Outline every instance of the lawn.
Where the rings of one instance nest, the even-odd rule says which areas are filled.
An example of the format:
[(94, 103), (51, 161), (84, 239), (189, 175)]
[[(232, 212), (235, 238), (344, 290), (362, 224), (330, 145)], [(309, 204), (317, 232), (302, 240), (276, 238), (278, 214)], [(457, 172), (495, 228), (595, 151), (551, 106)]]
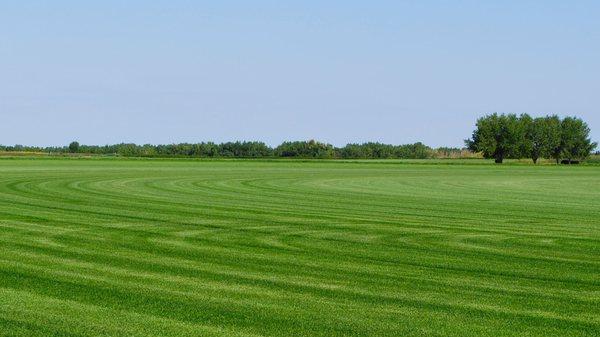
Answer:
[(0, 159), (0, 336), (473, 336), (598, 336), (600, 332), (600, 166), (464, 165), (391, 162), (130, 160), (110, 159)]

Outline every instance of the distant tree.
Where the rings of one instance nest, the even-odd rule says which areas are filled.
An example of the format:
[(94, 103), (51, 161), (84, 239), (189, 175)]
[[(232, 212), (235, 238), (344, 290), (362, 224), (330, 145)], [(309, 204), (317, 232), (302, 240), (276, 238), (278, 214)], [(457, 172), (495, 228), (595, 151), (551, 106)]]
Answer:
[(574, 159), (583, 159), (589, 156), (592, 151), (596, 148), (597, 143), (592, 142), (589, 136), (590, 129), (584, 121), (575, 117), (565, 117), (561, 123), (561, 142), (560, 144), (563, 156), (567, 159), (569, 163)]
[(548, 157), (555, 159), (556, 163), (558, 164), (561, 158), (562, 154), (562, 144), (561, 146), (562, 132), (561, 119), (555, 115), (547, 116), (545, 122), (547, 130), (548, 148)]
[(526, 136), (525, 137), (525, 145), (524, 147), (529, 158), (533, 160), (534, 164), (542, 157), (548, 158), (553, 156), (555, 149), (560, 153), (560, 142), (561, 136), (560, 121), (557, 116), (545, 117), (540, 117), (528, 120), (522, 116), (522, 122), (524, 123)]
[(116, 145), (116, 152), (119, 156), (128, 157), (134, 157), (141, 156), (142, 153), (139, 146), (135, 144), (131, 143), (122, 143)]
[(212, 142), (207, 142), (209, 143), (201, 143), (199, 147), (200, 155), (202, 157), (214, 157), (218, 156), (219, 150), (218, 145)]
[(523, 124), (515, 114), (500, 114), (495, 113), (479, 118), (477, 121), (475, 130), (473, 131), (472, 138), (465, 141), (468, 148), (475, 152), (482, 152), (485, 158), (494, 158), (496, 163), (502, 163), (505, 158), (517, 158), (521, 156), (523, 149), (523, 141), (525, 137), (525, 130)]
[(408, 156), (404, 158), (413, 159), (426, 159), (431, 157), (433, 152), (433, 150), (429, 147), (420, 142), (417, 142), (417, 143), (400, 146), (407, 148), (408, 152)]
[(156, 156), (157, 152), (156, 151), (156, 147), (150, 144), (145, 144), (141, 147), (140, 151), (140, 155), (146, 157), (152, 157)]
[(78, 153), (80, 148), (80, 144), (76, 141), (74, 141), (70, 143), (68, 147), (70, 153)]
[(532, 136), (535, 130), (536, 131), (534, 119), (530, 115), (526, 114), (522, 114), (519, 116), (519, 120), (524, 131), (523, 134), (523, 139), (519, 140), (520, 145), (518, 157), (531, 158), (536, 157), (533, 162), (535, 163), (539, 157), (539, 155), (533, 155), (536, 151), (535, 142)]
[(344, 147), (335, 149), (335, 157), (351, 159), (355, 158), (372, 159), (400, 158), (405, 159), (423, 159), (433, 157), (433, 150), (429, 147), (419, 142), (412, 144), (396, 145), (386, 144), (375, 142), (368, 142), (361, 144), (348, 144)]
[(289, 141), (281, 143), (274, 151), (275, 155), (281, 157), (317, 158), (332, 158), (334, 155), (334, 150), (332, 145), (312, 140), (307, 141)]
[(336, 157), (352, 159), (361, 158), (367, 158), (368, 156), (365, 150), (365, 147), (359, 144), (355, 144), (351, 143), (341, 148), (337, 148), (336, 151)]

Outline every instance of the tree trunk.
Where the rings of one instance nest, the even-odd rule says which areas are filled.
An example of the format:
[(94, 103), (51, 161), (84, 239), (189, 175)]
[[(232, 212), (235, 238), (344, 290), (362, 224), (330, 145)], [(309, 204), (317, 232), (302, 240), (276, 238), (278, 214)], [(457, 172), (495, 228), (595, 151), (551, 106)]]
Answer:
[(502, 157), (499, 157), (495, 158), (495, 163), (498, 164), (502, 164), (503, 160), (503, 159)]
[(537, 163), (538, 158), (537, 157), (533, 157), (535, 158), (532, 158), (534, 164), (538, 164)]

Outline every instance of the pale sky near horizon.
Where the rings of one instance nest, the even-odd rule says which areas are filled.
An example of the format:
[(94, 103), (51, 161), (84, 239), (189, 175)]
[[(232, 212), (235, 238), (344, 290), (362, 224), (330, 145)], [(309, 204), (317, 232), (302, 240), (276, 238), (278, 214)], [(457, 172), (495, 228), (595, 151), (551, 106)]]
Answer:
[(114, 1), (7, 1), (0, 2), (0, 144), (63, 145), (74, 139), (85, 144), (198, 142), (202, 141), (261, 140), (273, 145), (285, 140), (319, 139), (339, 146), (351, 142), (376, 141), (399, 144), (421, 141), (431, 146), (462, 146), (478, 116), (493, 112), (526, 112), (534, 116), (552, 113), (582, 117), (591, 127), (593, 140), (600, 141), (600, 1), (238, 1)]

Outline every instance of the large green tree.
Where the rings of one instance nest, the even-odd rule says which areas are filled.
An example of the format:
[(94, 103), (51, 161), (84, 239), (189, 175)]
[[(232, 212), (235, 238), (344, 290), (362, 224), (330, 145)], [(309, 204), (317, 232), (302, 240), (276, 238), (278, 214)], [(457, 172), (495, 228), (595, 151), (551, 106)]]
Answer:
[(555, 116), (540, 117), (532, 119), (522, 116), (522, 120), (525, 126), (525, 145), (526, 153), (533, 161), (535, 165), (540, 157), (550, 158), (554, 152), (558, 147), (558, 152), (560, 155), (560, 148), (561, 134), (560, 119)]
[(496, 163), (502, 163), (505, 158), (516, 158), (520, 157), (523, 150), (523, 142), (525, 138), (525, 127), (519, 118), (514, 114), (499, 114), (496, 113), (479, 118), (477, 121), (476, 126), (471, 139), (465, 141), (469, 149), (475, 152), (482, 152), (485, 158), (494, 158)]
[(561, 146), (562, 156), (567, 159), (568, 159), (569, 163), (574, 159), (582, 159), (588, 157), (592, 151), (596, 148), (597, 143), (592, 142), (589, 136), (590, 129), (584, 121), (576, 117), (565, 117), (561, 123)]

